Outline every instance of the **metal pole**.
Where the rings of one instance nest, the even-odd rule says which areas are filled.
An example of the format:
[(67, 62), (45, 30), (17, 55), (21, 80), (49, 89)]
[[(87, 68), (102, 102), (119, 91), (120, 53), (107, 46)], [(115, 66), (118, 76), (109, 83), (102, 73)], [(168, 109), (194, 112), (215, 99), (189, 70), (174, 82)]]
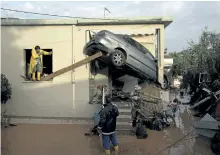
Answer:
[(105, 17), (105, 6), (104, 8), (104, 19)]
[(105, 100), (105, 89), (103, 85), (102, 92), (102, 105), (104, 108)]

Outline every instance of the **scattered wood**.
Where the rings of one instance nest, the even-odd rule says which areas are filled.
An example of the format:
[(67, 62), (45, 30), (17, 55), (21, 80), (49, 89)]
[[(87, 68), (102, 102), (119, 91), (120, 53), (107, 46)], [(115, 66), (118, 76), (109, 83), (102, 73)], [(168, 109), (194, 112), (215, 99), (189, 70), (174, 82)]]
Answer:
[(207, 97), (195, 104), (190, 108), (194, 108), (204, 103), (212, 98), (213, 96), (217, 99), (219, 99), (220, 91), (220, 90)]

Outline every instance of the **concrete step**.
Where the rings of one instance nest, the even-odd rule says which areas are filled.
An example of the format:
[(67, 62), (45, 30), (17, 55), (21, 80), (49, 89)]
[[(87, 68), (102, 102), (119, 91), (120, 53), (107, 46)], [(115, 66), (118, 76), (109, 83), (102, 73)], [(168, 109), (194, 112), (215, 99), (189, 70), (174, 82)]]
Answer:
[(117, 108), (120, 109), (131, 109), (131, 106), (125, 105), (117, 105)]
[(129, 115), (120, 115), (117, 117), (117, 121), (122, 122), (130, 122), (131, 120), (131, 116)]
[(131, 119), (131, 116), (129, 115), (120, 115), (116, 118), (127, 118)]
[(131, 110), (130, 109), (126, 109), (118, 108), (120, 115), (131, 115)]
[(117, 121), (117, 125), (122, 126), (132, 126), (132, 123), (130, 122), (125, 122)]
[(116, 129), (120, 130), (121, 129), (132, 129), (132, 124), (128, 124), (130, 125), (118, 125), (117, 124)]
[(112, 104), (121, 105), (126, 105), (130, 106), (132, 104), (130, 102), (126, 102), (122, 101), (124, 102), (120, 101), (122, 102), (119, 101), (115, 102), (117, 101), (111, 103), (114, 103)]

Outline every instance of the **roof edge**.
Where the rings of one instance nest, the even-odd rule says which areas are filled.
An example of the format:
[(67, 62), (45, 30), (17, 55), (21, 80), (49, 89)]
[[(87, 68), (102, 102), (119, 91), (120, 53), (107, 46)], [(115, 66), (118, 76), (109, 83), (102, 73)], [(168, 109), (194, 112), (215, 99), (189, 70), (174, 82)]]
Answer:
[(98, 18), (90, 19), (75, 18), (71, 19), (67, 18), (63, 19), (9, 19), (1, 19), (1, 25), (4, 26), (34, 26), (53, 25), (76, 25), (80, 26), (87, 25), (121, 25), (140, 24), (164, 24), (166, 28), (170, 23), (172, 23), (173, 22), (172, 17), (168, 17), (164, 16), (166, 17), (146, 17), (126, 18), (110, 18), (96, 19)]

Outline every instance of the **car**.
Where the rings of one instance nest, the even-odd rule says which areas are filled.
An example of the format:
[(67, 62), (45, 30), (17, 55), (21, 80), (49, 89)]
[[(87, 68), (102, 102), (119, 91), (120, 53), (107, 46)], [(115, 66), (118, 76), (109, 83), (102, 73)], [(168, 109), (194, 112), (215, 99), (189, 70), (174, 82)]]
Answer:
[[(158, 70), (157, 59), (153, 56), (149, 50), (139, 43), (127, 35), (115, 34), (107, 30), (102, 30), (95, 34), (88, 43), (84, 46), (83, 53), (88, 56), (92, 55), (99, 51), (103, 52), (103, 56), (95, 60), (90, 63), (91, 67), (91, 72), (95, 73), (102, 68), (110, 65), (113, 68), (112, 71), (117, 71), (117, 75), (122, 74), (126, 74), (134, 76), (140, 78), (141, 80), (145, 80), (151, 83), (153, 82), (162, 85), (158, 81)], [(167, 88), (169, 83), (166, 75), (164, 75), (164, 88)]]

